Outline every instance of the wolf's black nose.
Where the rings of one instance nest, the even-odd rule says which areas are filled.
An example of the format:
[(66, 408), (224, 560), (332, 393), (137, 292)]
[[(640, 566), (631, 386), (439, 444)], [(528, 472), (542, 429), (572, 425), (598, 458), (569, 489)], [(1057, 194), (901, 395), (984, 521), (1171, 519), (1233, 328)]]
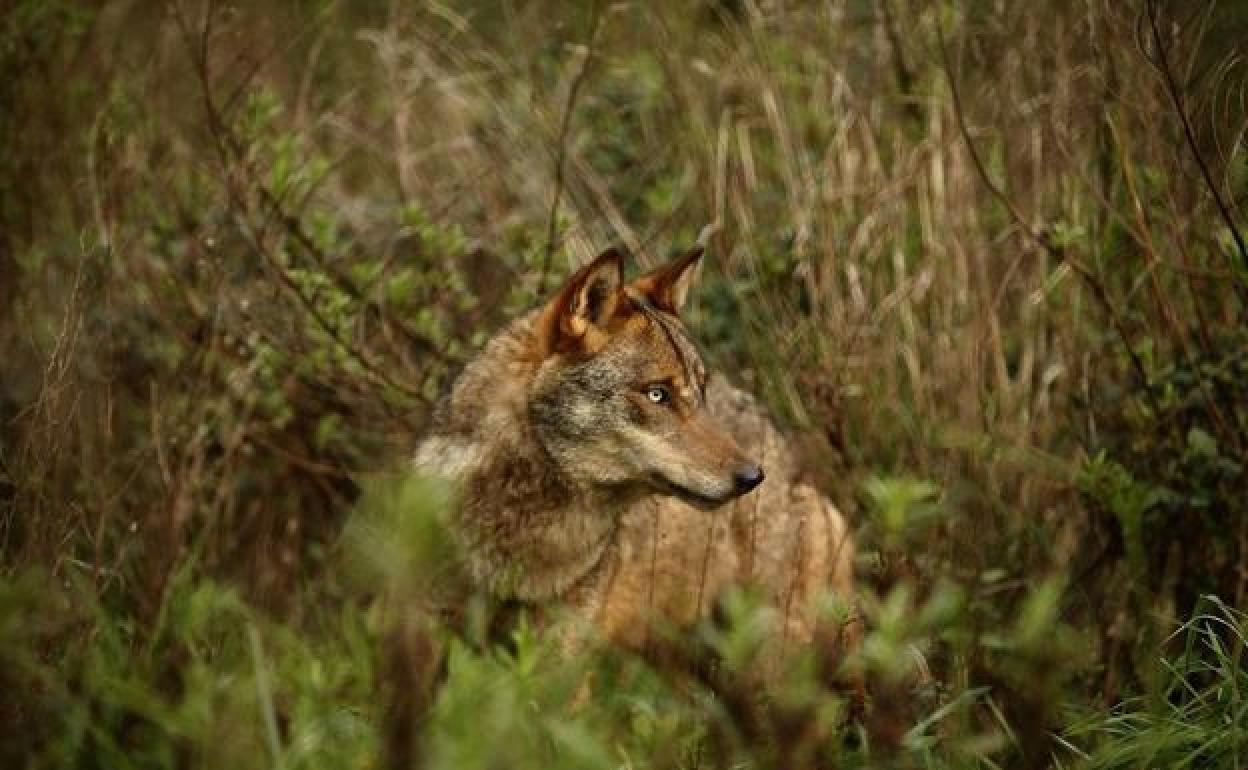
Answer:
[(748, 463), (740, 466), (734, 470), (733, 477), (736, 490), (739, 494), (743, 494), (757, 487), (764, 480), (764, 474), (763, 469), (759, 465), (752, 463)]

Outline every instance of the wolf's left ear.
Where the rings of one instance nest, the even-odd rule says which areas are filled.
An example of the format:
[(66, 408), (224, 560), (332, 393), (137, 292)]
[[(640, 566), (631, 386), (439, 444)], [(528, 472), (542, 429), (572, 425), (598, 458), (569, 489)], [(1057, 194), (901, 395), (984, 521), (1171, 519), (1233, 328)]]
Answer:
[(599, 348), (605, 341), (605, 327), (617, 308), (623, 281), (622, 258), (616, 249), (608, 249), (577, 271), (557, 293), (547, 306), (544, 319), (544, 334), (547, 352), (564, 351), (578, 346), (587, 349)]
[(671, 314), (678, 314), (685, 304), (697, 275), (704, 249), (702, 245), (695, 245), (690, 250), (667, 265), (640, 277), (632, 284), (632, 288), (644, 294), (654, 306)]

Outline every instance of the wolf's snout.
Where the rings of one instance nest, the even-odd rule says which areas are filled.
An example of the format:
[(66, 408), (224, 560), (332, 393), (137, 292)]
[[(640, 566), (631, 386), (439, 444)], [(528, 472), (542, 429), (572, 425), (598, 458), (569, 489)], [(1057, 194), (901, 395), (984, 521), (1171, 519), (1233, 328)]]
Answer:
[(744, 494), (750, 491), (759, 485), (764, 480), (764, 473), (762, 467), (754, 463), (746, 463), (736, 468), (733, 472), (733, 478), (735, 489), (738, 494)]

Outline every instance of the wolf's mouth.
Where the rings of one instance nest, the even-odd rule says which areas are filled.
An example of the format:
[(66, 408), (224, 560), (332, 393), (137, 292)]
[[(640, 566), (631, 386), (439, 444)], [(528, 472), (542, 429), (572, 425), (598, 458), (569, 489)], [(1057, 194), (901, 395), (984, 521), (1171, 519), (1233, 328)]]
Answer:
[(702, 494), (661, 477), (655, 479), (656, 485), (662, 492), (678, 498), (694, 507), (707, 511), (714, 510), (722, 506), (735, 496), (731, 495), (720, 497), (714, 497)]

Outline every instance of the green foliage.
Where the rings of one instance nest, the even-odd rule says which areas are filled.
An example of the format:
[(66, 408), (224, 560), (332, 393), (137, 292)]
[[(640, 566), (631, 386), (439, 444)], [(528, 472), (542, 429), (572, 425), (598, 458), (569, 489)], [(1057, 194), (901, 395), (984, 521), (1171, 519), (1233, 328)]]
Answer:
[(1085, 713), (1072, 720), (1067, 735), (1073, 750), (1075, 741), (1089, 747), (1085, 750), (1075, 749), (1082, 767), (1103, 769), (1137, 767), (1233, 767), (1243, 760), (1248, 726), (1248, 708), (1243, 700), (1248, 677), (1242, 664), (1248, 641), (1248, 617), (1214, 597), (1204, 597), (1195, 615), (1168, 638), (1162, 663), (1166, 673), (1163, 683), (1147, 696), (1132, 698), (1106, 713)]
[(379, 587), (408, 601), (424, 598), (436, 604), (458, 588), (459, 577), (456, 573), (458, 550), (445, 526), (444, 518), (450, 504), (449, 493), (445, 483), (437, 480), (401, 476), (397, 478), (375, 478), (365, 482), (356, 512), (345, 527), (342, 538), (348, 571), (361, 589), (373, 591)]
[(939, 491), (938, 487), (930, 482), (905, 479), (888, 479), (874, 478), (867, 481), (865, 489), (873, 519), (872, 523), (879, 528), (879, 539), (887, 545), (896, 545), (907, 536), (920, 537), (924, 529), (939, 520), (946, 511), (935, 502)]
[(29, 767), (76, 767), (88, 763), (108, 767), (217, 767), (223, 763), (239, 767), (357, 767), (369, 764), (378, 751), (376, 716), (370, 696), (374, 668), (369, 634), (358, 611), (323, 617), (323, 628), (299, 630), (270, 621), (244, 603), (233, 589), (196, 577), (189, 568), (175, 576), (153, 623), (95, 603), (86, 587), (72, 587), (55, 597), (36, 585), (33, 576), (4, 581), (0, 624), (10, 634), (23, 634), (15, 650), (52, 643), (49, 616), (61, 617), (63, 602), (73, 602), (92, 633), (60, 639), (51, 657), (21, 663), (27, 698), (11, 706), (14, 729), (28, 723), (37, 734), (8, 733), (6, 743)]
[[(1227, 329), (1197, 349), (1161, 357), (1153, 344), (1139, 351), (1150, 375), (1147, 385), (1138, 383), (1113, 403), (1107, 413), (1122, 429), (1082, 472), (1081, 489), (1092, 503), (1109, 511), (1117, 522), (1132, 580), (1142, 602), (1159, 589), (1174, 591), (1183, 614), (1193, 610), (1197, 597), (1210, 591), (1233, 597), (1239, 589), (1235, 565), (1241, 563), (1248, 503), (1242, 491), (1246, 482), (1248, 419), (1248, 338), (1243, 331)], [(1181, 531), (1202, 544), (1199, 552), (1172, 553), (1173, 533)], [(1172, 586), (1163, 586), (1159, 580), (1172, 580)]]

